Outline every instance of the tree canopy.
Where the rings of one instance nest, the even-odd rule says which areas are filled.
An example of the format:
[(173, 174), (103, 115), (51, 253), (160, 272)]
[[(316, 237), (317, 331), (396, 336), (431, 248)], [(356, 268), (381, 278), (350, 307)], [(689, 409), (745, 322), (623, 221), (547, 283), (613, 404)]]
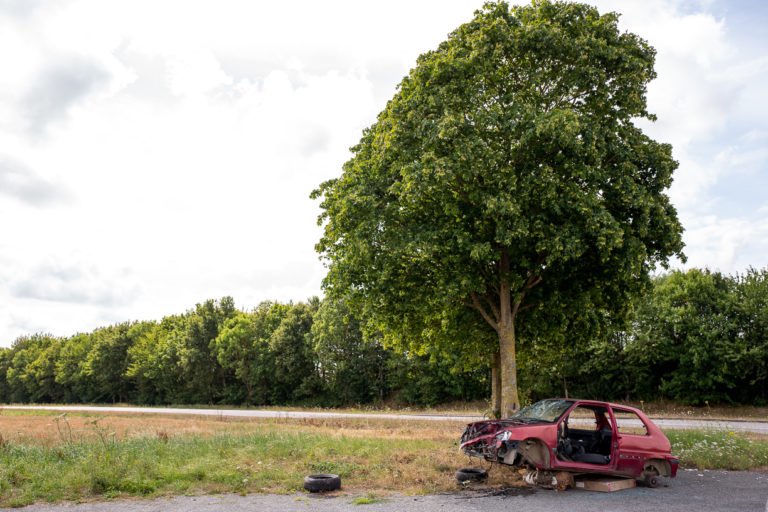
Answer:
[(649, 284), (648, 271), (675, 255), (682, 257), (681, 225), (666, 193), (676, 166), (670, 146), (650, 139), (633, 122), (654, 117), (646, 109), (646, 86), (654, 77), (654, 50), (639, 36), (618, 31), (618, 16), (584, 4), (536, 1), (530, 5), (513, 8), (504, 2), (486, 4), (471, 21), (459, 27), (435, 50), (422, 55), (373, 125), (365, 130), (340, 178), (324, 182), (313, 195), (321, 198), (323, 236), (316, 247), (330, 267), (324, 285), (330, 296), (348, 296), (368, 320), (368, 328), (421, 351), (438, 345), (477, 354), (477, 344), (494, 364), (494, 407), (506, 416), (518, 407), (516, 341), (520, 335), (531, 338), (551, 335), (553, 330), (587, 328), (625, 310), (629, 300)]

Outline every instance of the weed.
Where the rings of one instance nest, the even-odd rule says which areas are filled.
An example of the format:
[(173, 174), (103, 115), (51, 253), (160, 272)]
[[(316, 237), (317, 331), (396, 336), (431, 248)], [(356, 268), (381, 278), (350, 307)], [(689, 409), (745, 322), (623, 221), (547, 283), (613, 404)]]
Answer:
[(374, 494), (369, 494), (365, 496), (360, 496), (353, 499), (351, 503), (354, 505), (366, 505), (378, 503), (382, 502), (383, 500)]
[(67, 413), (62, 413), (54, 418), (58, 433), (61, 441), (72, 444), (74, 440), (71, 426), (67, 418)]

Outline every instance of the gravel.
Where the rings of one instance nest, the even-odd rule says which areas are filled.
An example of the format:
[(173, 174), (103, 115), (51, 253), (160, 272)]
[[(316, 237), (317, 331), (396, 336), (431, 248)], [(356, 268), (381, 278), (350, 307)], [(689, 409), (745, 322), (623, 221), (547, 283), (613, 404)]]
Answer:
[(604, 493), (575, 490), (563, 492), (541, 489), (520, 489), (514, 488), (495, 490), (469, 488), (446, 494), (422, 496), (398, 496), (388, 497), (369, 504), (359, 505), (353, 504), (356, 494), (324, 495), (297, 494), (291, 495), (220, 495), (139, 500), (117, 500), (106, 502), (79, 504), (34, 505), (20, 509), (25, 512), (185, 512), (189, 511), (204, 512), (316, 511), (323, 512), (363, 511), (370, 512), (507, 512), (511, 511), (542, 512), (566, 510), (570, 512), (605, 510), (620, 512), (666, 511), (743, 511), (768, 512), (768, 473), (684, 470), (674, 479), (668, 480), (665, 486), (655, 489), (640, 487), (612, 493)]

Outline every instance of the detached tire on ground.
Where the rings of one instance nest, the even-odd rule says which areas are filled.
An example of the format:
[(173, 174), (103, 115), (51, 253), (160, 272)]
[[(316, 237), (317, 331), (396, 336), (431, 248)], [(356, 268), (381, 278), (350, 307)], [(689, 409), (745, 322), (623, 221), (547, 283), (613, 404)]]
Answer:
[(322, 492), (338, 490), (341, 486), (341, 480), (338, 474), (314, 474), (313, 475), (309, 475), (304, 478), (304, 489), (310, 492)]
[(476, 482), (485, 481), (488, 477), (488, 473), (485, 469), (468, 467), (466, 468), (462, 468), (456, 471), (455, 475), (456, 479), (459, 483)]

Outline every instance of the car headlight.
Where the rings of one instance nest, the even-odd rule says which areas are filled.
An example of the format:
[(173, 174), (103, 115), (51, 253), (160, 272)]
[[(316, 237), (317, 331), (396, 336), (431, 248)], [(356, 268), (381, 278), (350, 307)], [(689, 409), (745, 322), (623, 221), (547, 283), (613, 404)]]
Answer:
[(497, 441), (507, 441), (511, 436), (511, 432), (509, 431), (504, 431), (496, 436)]

